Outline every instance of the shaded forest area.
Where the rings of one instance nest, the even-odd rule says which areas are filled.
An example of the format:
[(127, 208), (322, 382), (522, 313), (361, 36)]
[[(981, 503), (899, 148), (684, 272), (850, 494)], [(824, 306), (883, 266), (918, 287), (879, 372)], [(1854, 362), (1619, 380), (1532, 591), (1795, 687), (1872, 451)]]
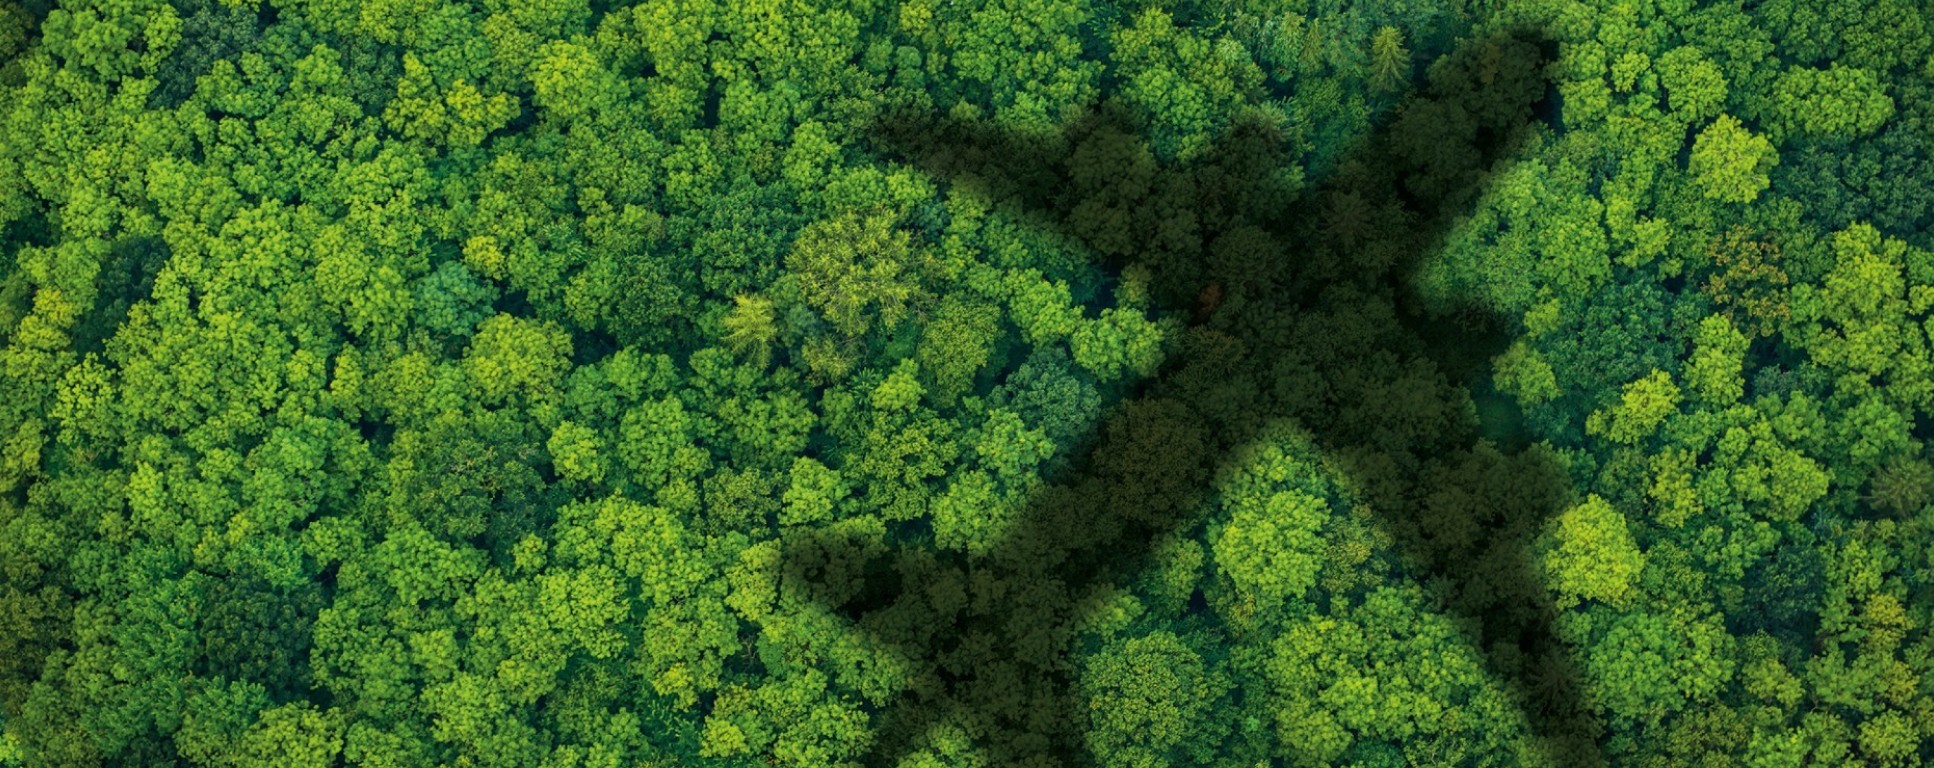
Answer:
[(1929, 454), (1934, 293), (1934, 9), (1912, 0), (1195, 0), (644, 0), (0, 1), (0, 766), (1258, 766), (1915, 766), (1934, 758), (1934, 467)]

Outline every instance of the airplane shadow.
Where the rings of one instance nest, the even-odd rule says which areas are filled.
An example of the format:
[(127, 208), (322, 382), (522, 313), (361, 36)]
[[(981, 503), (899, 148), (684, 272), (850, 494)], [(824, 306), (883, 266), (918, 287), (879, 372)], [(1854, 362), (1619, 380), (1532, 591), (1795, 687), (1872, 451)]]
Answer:
[(1419, 266), (1484, 193), (1487, 182), (1534, 138), (1552, 98), (1544, 71), (1553, 47), (1536, 31), (1515, 30), (1464, 41), (1429, 68), (1429, 76), (1379, 128), (1305, 190), (1295, 173), (1284, 124), (1261, 117), (1240, 119), (1214, 146), (1182, 163), (1161, 159), (1122, 108), (1106, 103), (1059, 135), (1039, 139), (911, 110), (882, 119), (875, 136), (887, 156), (911, 163), (940, 182), (977, 190), (1001, 211), (1087, 247), (1119, 274), (1132, 268), (1157, 306), (1187, 324), (1159, 372), (1135, 384), (985, 548), (940, 547), (923, 521), (894, 524), (885, 542), (826, 529), (790, 531), (781, 541), (788, 585), (851, 620), (913, 669), (911, 686), (874, 712), (878, 737), (864, 763), (889, 767), (930, 744), (937, 725), (967, 735), (993, 765), (1088, 765), (1084, 736), (1090, 716), (1074, 684), (1073, 639), (1101, 591), (1135, 582), (1163, 541), (1200, 531), (1223, 470), (1247, 458), (1249, 447), (1286, 423), (1297, 426), (1365, 491), (1373, 517), (1438, 610), (1453, 618), (1525, 715), (1537, 742), (1559, 765), (1598, 765), (1600, 725), (1590, 711), (1569, 648), (1555, 636), (1556, 609), (1539, 578), (1531, 546), (1546, 517), (1574, 501), (1568, 476), (1548, 452), (1479, 417), (1472, 393), (1488, 388), (1489, 362), (1508, 343), (1501, 324), (1480, 306), (1452, 306), (1413, 287)]

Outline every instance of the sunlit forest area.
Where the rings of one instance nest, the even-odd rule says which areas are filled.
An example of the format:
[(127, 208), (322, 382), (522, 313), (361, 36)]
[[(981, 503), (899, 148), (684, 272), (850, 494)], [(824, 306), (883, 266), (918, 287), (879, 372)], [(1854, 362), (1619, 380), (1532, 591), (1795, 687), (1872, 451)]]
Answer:
[(0, 0), (0, 766), (1029, 768), (1543, 766), (1908, 768), (1934, 754), (1934, 4), (1901, 0)]

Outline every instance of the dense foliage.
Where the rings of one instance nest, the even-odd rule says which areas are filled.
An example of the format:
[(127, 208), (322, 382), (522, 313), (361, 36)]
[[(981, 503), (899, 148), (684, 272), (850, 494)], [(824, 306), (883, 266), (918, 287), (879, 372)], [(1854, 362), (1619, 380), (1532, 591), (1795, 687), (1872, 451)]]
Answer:
[(1914, 0), (641, 0), (73, 0), (0, 3), (0, 766), (1322, 766), (1913, 766), (1934, 757), (1934, 389), (1934, 8)]

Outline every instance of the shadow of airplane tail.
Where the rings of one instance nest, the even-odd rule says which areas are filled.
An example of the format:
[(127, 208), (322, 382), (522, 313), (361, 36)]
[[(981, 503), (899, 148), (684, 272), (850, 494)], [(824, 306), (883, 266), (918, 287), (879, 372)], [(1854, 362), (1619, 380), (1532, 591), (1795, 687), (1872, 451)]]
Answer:
[(1596, 765), (1599, 732), (1567, 647), (1554, 634), (1556, 611), (1538, 576), (1531, 547), (1546, 517), (1572, 501), (1566, 471), (1546, 452), (1479, 424), (1472, 398), (1508, 339), (1482, 307), (1444, 307), (1412, 288), (1421, 261), (1538, 129), (1550, 46), (1536, 32), (1512, 31), (1467, 41), (1431, 66), (1429, 81), (1315, 186), (1304, 190), (1285, 122), (1259, 116), (1238, 121), (1214, 147), (1182, 162), (1156, 156), (1123, 108), (1107, 104), (1054, 137), (1031, 140), (975, 123), (906, 112), (881, 122), (878, 143), (943, 182), (984, 195), (1006, 214), (1054, 231), (1138, 280), (1169, 316), (1188, 319), (1165, 366), (1127, 391), (1094, 434), (1019, 509), (987, 512), (1006, 521), (998, 539), (986, 547), (942, 547), (923, 520), (897, 524), (884, 543), (827, 530), (791, 532), (784, 541), (789, 585), (850, 619), (913, 671), (909, 688), (879, 710), (869, 764), (887, 766), (970, 742), (988, 765), (1086, 765), (1089, 712), (1076, 692), (1069, 649), (1103, 593), (1136, 581), (1160, 542), (1199, 531), (1221, 476), (1272, 430), (1296, 429), (1352, 478), (1409, 572), (1459, 625), (1516, 702), (1550, 763), (1571, 766)]

